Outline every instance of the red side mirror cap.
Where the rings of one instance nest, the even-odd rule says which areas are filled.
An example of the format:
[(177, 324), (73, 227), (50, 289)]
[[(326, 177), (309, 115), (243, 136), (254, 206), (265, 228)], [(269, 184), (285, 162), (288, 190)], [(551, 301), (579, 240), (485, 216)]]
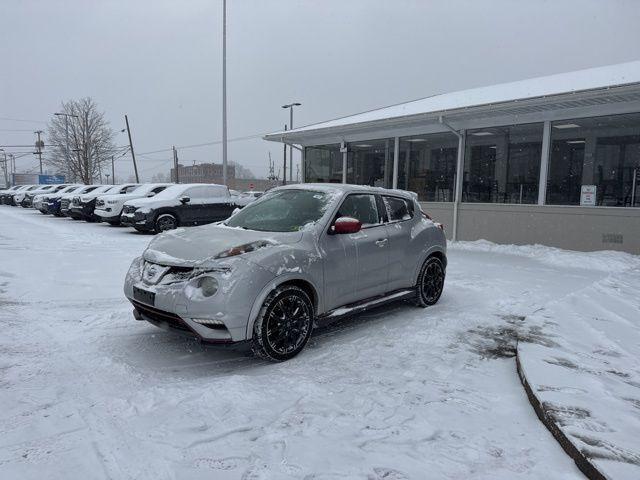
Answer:
[(362, 227), (361, 221), (351, 217), (341, 217), (336, 220), (333, 227), (333, 233), (338, 234), (349, 234), (356, 233), (360, 231)]

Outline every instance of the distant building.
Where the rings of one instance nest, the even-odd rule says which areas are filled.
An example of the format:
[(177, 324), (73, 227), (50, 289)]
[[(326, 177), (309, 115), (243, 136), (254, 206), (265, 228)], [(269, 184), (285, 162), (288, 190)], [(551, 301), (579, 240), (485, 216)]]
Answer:
[[(178, 176), (176, 179), (176, 169), (172, 168), (170, 173), (172, 183), (178, 181), (181, 183), (210, 183), (223, 184), (223, 168), (222, 164), (210, 163), (203, 163), (190, 166), (185, 166), (178, 163)], [(230, 184), (235, 178), (235, 167), (228, 164), (227, 171), (227, 177)]]

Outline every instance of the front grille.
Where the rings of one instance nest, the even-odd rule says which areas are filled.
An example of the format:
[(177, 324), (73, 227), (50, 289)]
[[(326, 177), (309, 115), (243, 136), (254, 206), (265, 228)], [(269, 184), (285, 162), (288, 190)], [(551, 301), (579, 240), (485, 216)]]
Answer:
[(63, 199), (62, 201), (61, 199), (60, 206), (61, 210), (65, 210), (69, 208), (70, 202), (70, 200), (68, 199)]
[(138, 312), (154, 321), (162, 323), (166, 323), (169, 327), (185, 331), (191, 331), (191, 330), (178, 315), (160, 310), (143, 304), (134, 300), (132, 302)]
[(123, 213), (130, 214), (134, 213), (136, 210), (136, 206), (126, 205), (123, 208)]

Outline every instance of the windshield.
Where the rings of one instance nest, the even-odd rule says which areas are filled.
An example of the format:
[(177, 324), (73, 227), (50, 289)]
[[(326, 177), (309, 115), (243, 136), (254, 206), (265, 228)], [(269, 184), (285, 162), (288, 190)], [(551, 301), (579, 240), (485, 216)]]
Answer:
[(246, 229), (259, 231), (286, 232), (298, 231), (308, 224), (318, 221), (325, 212), (329, 202), (329, 196), (325, 193), (316, 191), (295, 189), (297, 190), (279, 190), (264, 196), (260, 201), (250, 204), (227, 220), (226, 225), (232, 227), (238, 227)]

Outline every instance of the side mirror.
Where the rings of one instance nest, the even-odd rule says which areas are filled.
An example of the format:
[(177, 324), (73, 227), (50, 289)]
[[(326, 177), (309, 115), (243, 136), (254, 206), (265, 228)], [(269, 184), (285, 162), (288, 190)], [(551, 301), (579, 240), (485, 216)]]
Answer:
[(149, 198), (154, 197), (156, 194), (156, 192), (151, 192), (146, 195)]
[(190, 202), (190, 197), (186, 196), (184, 196), (179, 199), (182, 204), (186, 204)]
[(354, 218), (350, 217), (341, 217), (336, 220), (332, 228), (332, 233), (337, 234), (351, 234), (356, 233), (360, 231), (362, 227), (362, 223), (358, 220)]

